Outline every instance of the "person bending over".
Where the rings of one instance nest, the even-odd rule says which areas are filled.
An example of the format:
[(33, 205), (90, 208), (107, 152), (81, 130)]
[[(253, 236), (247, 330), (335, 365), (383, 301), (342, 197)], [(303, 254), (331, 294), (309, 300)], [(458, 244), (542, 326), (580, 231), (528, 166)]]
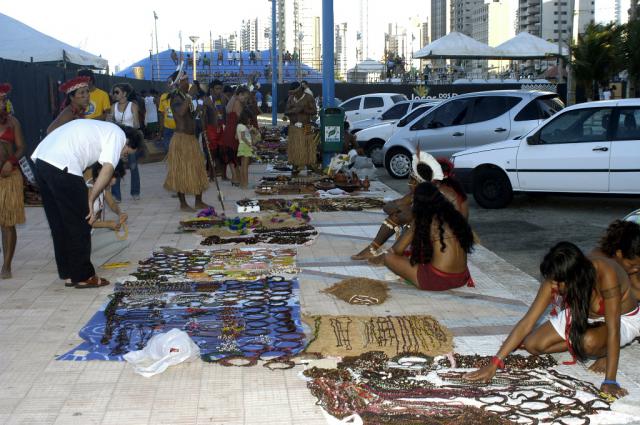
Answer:
[[(92, 225), (93, 228), (106, 228), (117, 231), (125, 224), (128, 218), (127, 214), (122, 212), (117, 203), (114, 199), (110, 190), (105, 189), (94, 202), (94, 212), (97, 218)], [(122, 160), (120, 161), (114, 170), (110, 183), (111, 189), (118, 179), (122, 179), (126, 173)], [(87, 187), (91, 189), (96, 181), (103, 166), (98, 162), (93, 165), (91, 169), (92, 175), (92, 179), (87, 182)], [(118, 220), (105, 220), (105, 215), (106, 211), (105, 204), (118, 216)]]
[(614, 261), (625, 270), (629, 278), (631, 289), (634, 293), (636, 299), (640, 300), (640, 225), (634, 222), (617, 220), (610, 224), (600, 242), (598, 247), (591, 252), (591, 256), (598, 257), (605, 257)]
[[(421, 290), (441, 291), (466, 286), (475, 286), (467, 266), (467, 256), (472, 250), (474, 242), (473, 232), (466, 220), (433, 184), (425, 182), (417, 186), (414, 193), (413, 209), (414, 221), (406, 230), (384, 257), (384, 264), (397, 275), (409, 281)], [(410, 243), (412, 248), (410, 257), (406, 258), (404, 254)]]
[[(544, 279), (529, 310), (513, 329), (490, 364), (465, 376), (469, 381), (490, 381), (499, 367), (503, 368), (503, 359), (514, 350), (521, 346), (530, 353), (536, 355), (569, 351), (574, 358), (583, 361), (589, 358), (603, 358), (605, 375), (600, 390), (618, 397), (626, 395), (627, 391), (616, 382), (620, 348), (640, 335), (640, 318), (638, 302), (632, 290), (628, 275), (614, 260), (600, 256), (585, 256), (577, 246), (569, 242), (559, 242), (546, 254), (539, 268)], [(551, 303), (559, 297), (562, 309), (556, 313), (554, 308), (548, 321), (534, 329), (536, 323)], [(602, 361), (597, 361), (591, 367), (599, 368)]]

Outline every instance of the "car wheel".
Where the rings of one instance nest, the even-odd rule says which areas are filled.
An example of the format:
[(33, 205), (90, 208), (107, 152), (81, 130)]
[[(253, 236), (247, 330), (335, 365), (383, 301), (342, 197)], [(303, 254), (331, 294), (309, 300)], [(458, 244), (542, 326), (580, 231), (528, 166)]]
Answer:
[(400, 148), (393, 148), (387, 152), (385, 159), (385, 166), (388, 172), (393, 178), (400, 179), (407, 178), (411, 170), (411, 161), (412, 161), (410, 153), (406, 149)]
[(474, 198), (479, 205), (485, 208), (492, 209), (497, 209), (506, 207), (511, 201), (513, 197), (513, 191), (509, 180), (505, 173), (501, 170), (496, 168), (482, 168), (475, 172), (473, 178), (473, 192)]
[(366, 151), (366, 155), (371, 159), (375, 166), (380, 167), (384, 165), (384, 160), (382, 148), (383, 148), (384, 142), (380, 140), (374, 140), (367, 143)]

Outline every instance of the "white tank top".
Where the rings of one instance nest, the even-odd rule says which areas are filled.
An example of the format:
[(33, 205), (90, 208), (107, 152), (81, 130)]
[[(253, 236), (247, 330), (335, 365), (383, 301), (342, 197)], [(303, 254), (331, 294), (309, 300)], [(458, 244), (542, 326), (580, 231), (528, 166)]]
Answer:
[(127, 126), (132, 127), (134, 126), (134, 123), (132, 109), (132, 102), (128, 102), (123, 112), (119, 111), (117, 102), (114, 106), (114, 118), (116, 123)]

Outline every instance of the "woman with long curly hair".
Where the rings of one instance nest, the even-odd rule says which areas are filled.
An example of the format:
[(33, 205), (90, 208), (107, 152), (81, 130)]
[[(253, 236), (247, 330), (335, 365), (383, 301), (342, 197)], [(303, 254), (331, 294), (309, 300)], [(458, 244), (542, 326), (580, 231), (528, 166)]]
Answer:
[[(415, 189), (412, 209), (414, 220), (385, 256), (384, 263), (391, 271), (414, 284), (419, 289), (435, 291), (441, 291), (464, 286), (474, 286), (467, 265), (467, 255), (472, 251), (474, 238), (471, 228), (464, 217), (444, 196), (433, 183), (425, 182), (419, 184)], [(407, 259), (403, 254), (411, 243), (411, 256)]]
[[(628, 394), (616, 380), (620, 348), (640, 335), (640, 306), (631, 289), (628, 274), (613, 260), (600, 256), (585, 256), (577, 246), (569, 242), (559, 242), (546, 254), (539, 268), (544, 279), (529, 310), (513, 329), (490, 364), (466, 375), (467, 379), (475, 381), (490, 381), (498, 368), (504, 368), (503, 359), (514, 350), (520, 347), (535, 355), (568, 351), (576, 359), (584, 361), (588, 358), (604, 358), (605, 378), (600, 387), (601, 391), (620, 397)], [(535, 324), (550, 304), (554, 305), (550, 319), (534, 331)], [(556, 299), (560, 300), (561, 311), (555, 312)]]

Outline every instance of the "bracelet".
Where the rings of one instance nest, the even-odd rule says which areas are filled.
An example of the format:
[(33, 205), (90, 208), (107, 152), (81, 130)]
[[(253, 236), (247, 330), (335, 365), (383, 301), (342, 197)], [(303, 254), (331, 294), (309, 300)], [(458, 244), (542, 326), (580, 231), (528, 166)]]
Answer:
[(604, 379), (606, 380), (603, 380), (601, 385), (614, 385), (618, 387), (620, 387), (620, 384), (615, 380), (610, 380)]
[(491, 363), (501, 369), (504, 369), (505, 367), (503, 360), (496, 356), (493, 356), (491, 359)]

